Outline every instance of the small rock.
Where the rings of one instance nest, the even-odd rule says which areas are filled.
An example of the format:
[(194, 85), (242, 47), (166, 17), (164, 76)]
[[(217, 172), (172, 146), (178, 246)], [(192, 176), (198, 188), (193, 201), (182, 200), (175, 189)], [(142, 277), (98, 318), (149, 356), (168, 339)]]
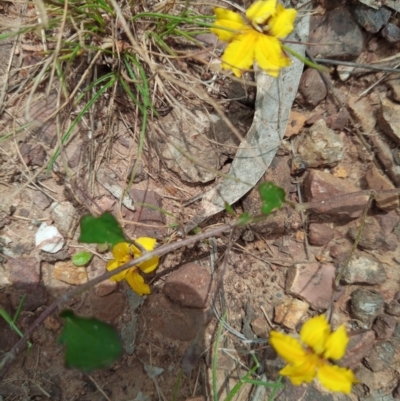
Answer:
[(349, 120), (349, 115), (346, 109), (342, 109), (337, 113), (331, 115), (326, 119), (326, 123), (328, 127), (334, 130), (343, 130), (347, 124)]
[(331, 264), (309, 263), (311, 264), (297, 264), (292, 268), (288, 269), (287, 281), (286, 282), (286, 290), (295, 296), (305, 301), (310, 305), (312, 309), (319, 310), (326, 310), (329, 306), (331, 302), (333, 291), (333, 284), (335, 277), (335, 267)]
[(300, 321), (304, 316), (308, 310), (308, 305), (307, 303), (297, 299), (290, 299), (280, 304), (275, 307), (274, 322), (281, 324), (290, 329), (295, 329)]
[(376, 121), (374, 109), (373, 110), (371, 99), (367, 97), (350, 97), (348, 101), (348, 106), (352, 114), (358, 123), (360, 124), (363, 131), (366, 135), (370, 134), (376, 125)]
[(384, 304), (384, 300), (381, 294), (369, 290), (361, 289), (356, 289), (351, 295), (351, 311), (353, 316), (363, 322), (368, 326), (371, 326), (372, 322), (375, 318), (375, 317), (383, 312)]
[[(307, 201), (310, 202), (330, 200), (341, 195), (359, 191), (359, 189), (345, 180), (332, 176), (331, 174), (315, 170), (311, 170), (304, 180), (304, 193)], [(335, 215), (343, 217), (354, 218), (360, 217), (363, 212), (368, 201), (368, 195), (361, 195), (351, 198), (338, 200), (337, 203), (333, 203), (321, 204), (312, 208), (311, 210), (316, 213), (322, 214)]]
[(306, 120), (306, 118), (305, 114), (295, 111), (292, 110), (290, 113), (288, 122), (285, 133), (285, 138), (289, 138), (296, 135), (300, 132), (304, 125)]
[(308, 106), (316, 107), (326, 96), (327, 94), (326, 84), (321, 77), (319, 72), (312, 68), (308, 68), (302, 75), (299, 85), (299, 91), (305, 104)]
[(211, 289), (212, 278), (207, 268), (206, 268), (194, 263), (188, 263), (183, 265), (169, 275), (165, 282), (163, 289), (164, 293), (172, 300), (185, 307), (200, 308), (207, 308), (210, 300), (209, 296)]
[(346, 353), (341, 361), (341, 365), (346, 367), (353, 368), (358, 365), (361, 360), (369, 353), (372, 348), (375, 341), (375, 334), (373, 330), (368, 330), (358, 334), (350, 335), (348, 344), (346, 349)]
[(126, 298), (123, 294), (118, 292), (102, 297), (98, 297), (94, 294), (90, 294), (90, 302), (92, 315), (99, 319), (104, 320), (108, 322), (113, 322), (117, 320), (123, 313), (125, 308)]
[(39, 209), (43, 211), (49, 207), (52, 201), (41, 191), (32, 191), (33, 193), (33, 202), (36, 206)]
[[(138, 183), (147, 179), (147, 174), (144, 170), (143, 162), (141, 161), (139, 161), (138, 166), (136, 170), (135, 175), (133, 181), (133, 183)], [(132, 162), (132, 168), (130, 172), (127, 177), (127, 182), (129, 182), (131, 178), (133, 171), (133, 169), (136, 163), (136, 159), (133, 159)]]
[(385, 312), (389, 314), (398, 317), (400, 317), (400, 301), (396, 299), (395, 299), (385, 306)]
[[(136, 210), (134, 214), (134, 221), (145, 225), (134, 226), (129, 228), (129, 234), (133, 237), (147, 236), (155, 238), (161, 238), (165, 232), (166, 217), (162, 210), (162, 200), (159, 194), (152, 190), (147, 190), (131, 189), (129, 193), (135, 204)], [(144, 226), (148, 223), (149, 227)]]
[(390, 93), (391, 98), (395, 101), (399, 103), (400, 103), (400, 78), (393, 78), (395, 79), (390, 79), (386, 81), (387, 85), (391, 92)]
[(395, 337), (400, 337), (400, 322), (398, 322), (395, 327), (395, 329), (393, 335)]
[(42, 145), (38, 144), (34, 145), (24, 143), (20, 145), (20, 152), (23, 159), (26, 165), (29, 166), (31, 165), (40, 167), (44, 165), (46, 156), (46, 152)]
[(320, 224), (316, 223), (311, 223), (309, 226), (309, 244), (317, 246), (324, 246), (328, 244), (332, 240), (334, 236), (333, 223), (324, 223)]
[[(310, 22), (310, 35), (308, 41), (313, 44), (307, 48), (308, 52), (314, 57), (318, 56), (324, 58), (355, 59), (360, 55), (363, 49), (363, 35), (361, 30), (351, 17), (349, 11), (344, 7), (341, 6), (327, 12), (324, 16), (318, 15), (312, 15)], [(313, 45), (318, 42), (321, 45)]]
[(298, 153), (310, 167), (332, 166), (338, 163), (342, 159), (344, 152), (344, 144), (340, 137), (332, 130), (326, 127), (325, 121), (321, 119), (316, 122), (309, 130), (309, 134), (302, 139), (298, 148)]
[(344, 272), (342, 280), (347, 284), (366, 284), (368, 285), (381, 284), (386, 281), (386, 275), (385, 271), (383, 267), (379, 262), (371, 257), (355, 255), (351, 260)]
[(10, 300), (15, 311), (19, 307), (22, 297), (26, 296), (23, 306), (23, 309), (27, 311), (33, 311), (42, 306), (47, 304), (49, 296), (47, 290), (43, 286), (39, 285), (28, 285), (28, 284), (21, 288), (13, 291), (10, 296)]
[(61, 324), (59, 320), (55, 317), (51, 315), (45, 319), (44, 324), (45, 328), (48, 330), (53, 331), (57, 331), (61, 326)]
[(259, 338), (268, 338), (269, 334), (269, 326), (265, 318), (261, 317), (256, 317), (251, 323), (251, 327), (255, 335)]
[(395, 330), (396, 324), (396, 320), (394, 317), (383, 314), (378, 316), (375, 320), (372, 328), (376, 334), (377, 339), (381, 340), (388, 339), (392, 336)]
[(382, 30), (382, 36), (390, 43), (395, 43), (400, 42), (400, 28), (396, 25), (392, 23), (388, 23)]
[(345, 166), (339, 164), (332, 169), (331, 172), (334, 177), (341, 178), (348, 178), (348, 172)]
[(78, 218), (79, 218), (78, 213), (71, 203), (67, 202), (62, 202), (60, 203), (54, 203), (51, 208), (51, 214), (54, 221), (54, 225), (58, 228), (63, 235), (67, 237), (72, 238), (74, 229), (76, 225)]
[(391, 11), (384, 7), (382, 7), (377, 10), (368, 7), (361, 4), (357, 4), (353, 9), (353, 14), (358, 24), (362, 26), (366, 31), (373, 33), (377, 33), (388, 21), (391, 15)]
[[(92, 280), (105, 273), (106, 269), (106, 264), (103, 260), (96, 256), (94, 256), (92, 260), (87, 269), (88, 280)], [(95, 294), (100, 297), (108, 295), (116, 290), (119, 284), (115, 281), (105, 280), (95, 286)]]
[[(387, 179), (387, 177), (380, 173), (375, 166), (371, 166), (371, 167), (367, 172), (365, 177), (368, 188), (377, 190), (394, 189), (395, 187), (392, 182)], [(388, 211), (395, 209), (399, 206), (399, 199), (398, 195), (379, 195), (379, 191), (374, 199), (377, 205), (381, 210)]]
[(396, 104), (392, 102), (389, 99), (385, 98), (381, 100), (381, 106), (380, 111), (378, 114), (378, 123), (383, 133), (398, 144), (400, 144), (400, 105)]
[(55, 264), (54, 269), (54, 277), (59, 280), (69, 284), (75, 285), (79, 285), (83, 284), (87, 282), (87, 273), (85, 267), (78, 267), (74, 265), (70, 260), (65, 262), (61, 261)]
[(392, 393), (393, 397), (396, 399), (400, 399), (400, 383), (399, 381)]
[(393, 361), (396, 350), (394, 346), (391, 341), (385, 340), (387, 341), (382, 341), (375, 344), (374, 345), (371, 352), (369, 354), (365, 359), (367, 365), (373, 372), (377, 372), (381, 371), (390, 366)]
[(65, 242), (63, 237), (55, 226), (49, 226), (45, 223), (42, 223), (35, 235), (35, 244), (37, 248), (46, 252), (51, 253), (56, 253), (62, 249)]
[(9, 278), (15, 288), (27, 288), (27, 286), (35, 286), (39, 285), (40, 281), (40, 264), (36, 259), (31, 257), (32, 258), (17, 258), (8, 260), (8, 266), (10, 274)]
[(188, 341), (193, 340), (204, 323), (204, 315), (201, 309), (180, 307), (182, 306), (169, 300), (167, 296), (161, 293), (154, 293), (151, 297), (145, 304), (142, 310), (142, 315), (145, 320), (146, 327), (163, 336), (173, 339), (183, 341)]

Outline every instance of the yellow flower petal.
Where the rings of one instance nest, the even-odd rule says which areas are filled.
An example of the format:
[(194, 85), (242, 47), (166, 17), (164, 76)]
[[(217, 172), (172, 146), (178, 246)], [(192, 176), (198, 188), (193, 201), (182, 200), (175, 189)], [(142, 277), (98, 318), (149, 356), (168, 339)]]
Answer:
[(261, 1), (263, 0), (254, 2), (247, 10), (246, 15), (247, 19), (257, 24), (262, 24), (275, 13), (276, 7), (276, 0), (271, 0)]
[(348, 369), (339, 367), (334, 365), (325, 364), (320, 366), (317, 373), (317, 378), (325, 388), (331, 391), (340, 392), (347, 394), (351, 393), (352, 384), (358, 382), (354, 375), (352, 371)]
[(282, 50), (280, 42), (276, 38), (261, 34), (258, 36), (257, 43), (255, 49), (255, 58), (259, 66), (264, 70), (271, 76), (277, 77), (281, 68), (290, 65), (291, 61)]
[[(158, 265), (159, 261), (159, 257), (154, 257), (149, 260), (141, 263), (137, 266), (145, 273), (149, 273), (156, 269)], [(147, 251), (152, 251), (156, 244), (156, 239), (149, 237), (140, 237), (135, 241)], [(142, 252), (135, 246), (132, 244), (130, 248), (135, 258), (142, 256)]]
[(128, 243), (124, 242), (114, 245), (112, 252), (112, 253), (115, 259), (120, 262), (123, 260), (125, 264), (128, 260), (124, 261), (130, 254), (129, 247), (130, 246)]
[(150, 288), (146, 283), (145, 285), (144, 280), (143, 278), (138, 272), (133, 269), (129, 270), (125, 277), (125, 278), (132, 289), (140, 296), (150, 294)]
[[(116, 260), (111, 260), (107, 263), (106, 267), (107, 271), (111, 271), (114, 270), (123, 264), (122, 262), (122, 264)], [(124, 279), (127, 272), (127, 270), (124, 271), (119, 273), (111, 277), (110, 278), (111, 281), (121, 281)]]
[[(237, 12), (232, 11), (222, 8), (214, 8), (214, 13), (216, 16), (216, 20), (212, 29), (211, 27), (211, 32), (217, 35), (219, 39), (226, 42), (230, 42), (234, 37), (241, 33), (245, 26), (243, 19)], [(219, 29), (215, 27), (226, 28), (227, 30), (223, 29)]]
[(298, 12), (294, 9), (285, 9), (282, 5), (278, 4), (275, 15), (271, 17), (268, 23), (269, 29), (269, 33), (275, 37), (280, 39), (284, 38), (293, 31), (294, 27), (294, 21)]
[(344, 356), (348, 342), (349, 340), (344, 326), (342, 324), (337, 330), (330, 334), (326, 342), (325, 347), (324, 357), (327, 359), (332, 359), (336, 360), (340, 359)]
[(237, 36), (227, 47), (222, 57), (222, 68), (227, 69), (231, 69), (236, 77), (241, 77), (243, 70), (247, 70), (253, 65), (254, 59), (254, 53), (258, 35), (262, 35), (254, 30), (250, 28), (246, 28), (246, 32)]
[(317, 354), (321, 355), (325, 350), (325, 345), (328, 338), (330, 334), (330, 327), (324, 315), (319, 315), (307, 321), (302, 327), (300, 331), (300, 337), (304, 344), (305, 344), (312, 348)]
[(279, 372), (283, 376), (288, 376), (294, 385), (299, 385), (303, 383), (310, 383), (314, 378), (317, 372), (318, 356), (309, 354), (307, 358), (305, 358), (301, 364), (292, 365), (292, 364), (287, 365), (286, 367)]
[(298, 340), (286, 334), (274, 331), (270, 331), (270, 337), (269, 342), (273, 347), (280, 357), (290, 364), (296, 364), (301, 363), (304, 359), (308, 357), (307, 353)]
[(139, 244), (147, 251), (152, 251), (155, 247), (156, 243), (156, 239), (155, 238), (147, 237), (140, 237), (135, 241)]

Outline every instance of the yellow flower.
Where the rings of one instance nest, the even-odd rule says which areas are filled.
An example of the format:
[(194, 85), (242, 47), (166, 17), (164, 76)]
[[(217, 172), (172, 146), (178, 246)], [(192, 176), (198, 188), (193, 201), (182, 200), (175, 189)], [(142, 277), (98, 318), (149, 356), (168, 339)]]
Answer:
[(211, 31), (218, 36), (220, 40), (230, 43), (227, 47), (222, 57), (222, 67), (225, 69), (231, 69), (236, 76), (240, 77), (243, 71), (249, 69), (253, 64), (255, 59), (259, 66), (271, 76), (277, 77), (281, 68), (288, 66), (292, 63), (289, 58), (283, 51), (279, 39), (285, 38), (294, 28), (294, 22), (297, 12), (293, 9), (286, 9), (275, 0), (261, 0), (254, 3), (246, 10), (247, 24), (238, 13), (222, 8), (215, 8), (216, 21)]
[[(159, 257), (154, 257), (150, 259), (111, 277), (110, 280), (115, 281), (121, 281), (125, 279), (134, 291), (141, 296), (146, 294), (150, 294), (150, 287), (145, 283), (143, 277), (139, 274), (139, 269), (145, 273), (150, 273), (157, 268), (159, 261)], [(114, 259), (109, 261), (106, 267), (109, 272), (119, 267), (135, 258), (139, 257), (143, 254), (137, 247), (132, 244), (127, 243), (118, 243), (113, 247), (112, 252)], [(147, 251), (153, 250), (156, 243), (155, 238), (141, 237), (135, 241)]]
[(300, 341), (288, 335), (275, 331), (271, 331), (270, 336), (270, 343), (276, 351), (288, 364), (279, 372), (283, 376), (288, 376), (291, 381), (294, 385), (299, 385), (303, 383), (309, 383), (316, 377), (325, 388), (331, 391), (342, 392), (348, 394), (351, 392), (352, 384), (358, 382), (351, 370), (331, 364), (328, 360), (340, 360), (344, 355), (348, 341), (348, 337), (343, 325), (339, 327), (336, 331), (332, 332), (325, 316), (321, 315), (311, 319), (304, 324), (300, 332)]

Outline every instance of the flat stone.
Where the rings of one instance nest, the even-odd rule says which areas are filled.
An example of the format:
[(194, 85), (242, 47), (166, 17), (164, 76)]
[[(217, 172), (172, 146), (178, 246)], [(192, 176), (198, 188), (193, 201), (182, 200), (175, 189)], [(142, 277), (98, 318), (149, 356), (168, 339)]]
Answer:
[(99, 297), (91, 293), (89, 298), (90, 302), (91, 310), (92, 315), (99, 319), (104, 320), (108, 322), (113, 322), (117, 320), (123, 314), (125, 307), (126, 302), (126, 298), (124, 294), (117, 292), (118, 293), (113, 293), (103, 297)]
[(27, 285), (22, 288), (14, 290), (10, 295), (10, 300), (15, 311), (19, 307), (21, 299), (25, 295), (25, 299), (23, 309), (27, 311), (34, 311), (38, 308), (44, 305), (47, 305), (49, 299), (49, 295), (46, 288), (40, 285)]
[[(351, 17), (349, 11), (344, 7), (341, 6), (329, 11), (324, 15), (312, 15), (310, 21), (310, 35), (308, 41), (313, 44), (306, 49), (313, 57), (349, 59), (355, 59), (360, 55), (363, 49), (363, 45), (364, 41), (362, 31)], [(321, 45), (313, 45), (318, 42)]]
[(298, 153), (308, 165), (310, 167), (314, 167), (333, 166), (339, 162), (340, 162), (344, 154), (344, 145), (342, 139), (332, 130), (327, 127), (325, 121), (321, 119), (316, 122), (315, 124), (310, 127), (308, 135), (304, 136), (298, 147)]
[(301, 131), (304, 126), (305, 122), (307, 118), (304, 113), (292, 110), (290, 113), (288, 122), (285, 133), (285, 138), (289, 138), (296, 135)]
[[(86, 269), (89, 281), (94, 279), (100, 276), (106, 272), (106, 262), (94, 255), (92, 261)], [(101, 297), (106, 296), (115, 291), (118, 287), (118, 283), (114, 281), (109, 280), (105, 280), (97, 284), (94, 289), (95, 295)]]
[(352, 8), (352, 12), (358, 24), (362, 26), (366, 31), (373, 33), (377, 33), (383, 26), (387, 24), (391, 15), (391, 11), (384, 7), (377, 9), (373, 9), (362, 4), (357, 4)]
[(294, 330), (308, 310), (309, 307), (307, 303), (297, 299), (289, 299), (280, 304), (275, 306), (274, 321), (277, 323), (281, 324), (290, 329)]
[(393, 361), (396, 351), (396, 349), (391, 341), (385, 340), (379, 342), (374, 345), (371, 351), (368, 356), (366, 356), (365, 360), (367, 365), (373, 372), (377, 372), (381, 371), (390, 366)]
[(378, 195), (376, 195), (374, 199), (376, 204), (381, 210), (388, 211), (393, 210), (398, 208), (399, 204), (399, 195), (379, 195), (379, 190), (394, 189), (395, 187), (389, 179), (379, 171), (376, 167), (372, 165), (368, 170), (365, 176), (366, 182), (369, 189), (374, 189), (378, 191)]
[(346, 284), (365, 284), (370, 285), (381, 284), (386, 281), (387, 277), (385, 271), (383, 267), (379, 261), (374, 258), (366, 256), (354, 255), (351, 260), (344, 272), (342, 279)]
[(46, 252), (51, 253), (56, 253), (60, 251), (63, 247), (65, 242), (64, 238), (55, 226), (50, 225), (50, 226), (45, 223), (42, 223), (35, 235), (35, 244), (37, 248)]
[(166, 230), (165, 223), (166, 225), (166, 219), (165, 215), (162, 211), (162, 197), (153, 190), (141, 190), (132, 188), (129, 192), (130, 196), (134, 201), (136, 210), (135, 211), (133, 220), (142, 224), (137, 226), (130, 226), (127, 231), (134, 238), (145, 236), (156, 238), (162, 238)]
[(202, 309), (190, 308), (185, 308), (176, 303), (171, 301), (164, 293), (154, 293), (146, 302), (142, 310), (142, 314), (147, 328), (161, 335), (175, 340), (186, 341), (193, 340), (204, 323), (204, 315)]
[(293, 268), (289, 268), (288, 271), (286, 283), (286, 290), (293, 295), (303, 300), (309, 304), (312, 309), (319, 310), (326, 310), (329, 306), (331, 302), (333, 291), (333, 284), (335, 277), (335, 266), (330, 264), (309, 263), (311, 264), (296, 264)]
[(251, 327), (255, 335), (259, 338), (268, 338), (270, 330), (269, 331), (269, 326), (265, 318), (263, 317), (256, 317), (251, 323)]
[(164, 293), (173, 301), (176, 302), (185, 307), (200, 308), (206, 308), (209, 306), (212, 278), (210, 273), (207, 268), (194, 263), (188, 263), (181, 266), (175, 271), (170, 274), (166, 280), (163, 289)]
[(343, 109), (336, 113), (329, 115), (327, 119), (326, 118), (326, 123), (328, 127), (334, 130), (342, 130), (346, 127), (348, 123), (350, 118), (349, 114), (346, 109)]
[(85, 267), (78, 267), (74, 265), (71, 261), (60, 261), (55, 263), (53, 274), (56, 279), (69, 284), (74, 285), (79, 285), (83, 284), (87, 282), (87, 273)]
[(381, 107), (378, 114), (378, 123), (383, 133), (398, 144), (400, 144), (400, 105), (392, 102), (389, 99), (385, 98), (381, 100)]
[(372, 329), (373, 329), (376, 335), (377, 339), (382, 340), (391, 338), (393, 336), (396, 326), (397, 321), (394, 317), (386, 315), (387, 314), (378, 315), (374, 322)]
[(347, 103), (351, 113), (358, 123), (360, 124), (363, 131), (366, 135), (370, 134), (376, 125), (376, 121), (374, 109), (372, 105), (371, 99), (368, 97), (349, 97), (348, 102)]
[[(311, 170), (304, 180), (304, 193), (307, 201), (310, 202), (330, 200), (341, 195), (359, 191), (359, 188), (354, 186), (346, 180), (335, 177), (331, 174), (315, 170)], [(321, 204), (310, 209), (315, 213), (322, 214), (335, 215), (343, 217), (354, 218), (360, 217), (363, 212), (368, 201), (368, 195), (361, 195), (351, 198), (338, 200), (338, 202), (334, 203)]]
[(42, 191), (38, 191), (34, 190), (36, 191), (32, 191), (33, 195), (32, 200), (33, 198), (33, 202), (38, 209), (42, 211), (43, 211), (49, 207), (51, 203), (52, 202), (50, 198), (45, 195)]
[(15, 288), (26, 288), (26, 286), (35, 286), (39, 285), (40, 281), (40, 264), (35, 258), (29, 257), (31, 258), (17, 258), (8, 260), (8, 268), (10, 273), (9, 278)]
[(351, 312), (354, 317), (358, 319), (364, 323), (369, 327), (371, 326), (373, 321), (377, 316), (383, 312), (384, 304), (384, 300), (381, 294), (369, 290), (363, 289), (356, 289), (351, 295)]
[(312, 68), (308, 68), (302, 75), (300, 80), (299, 87), (299, 91), (302, 97), (303, 102), (308, 106), (316, 107), (327, 95), (327, 90), (326, 85), (324, 81), (321, 77), (319, 72)]
[(372, 348), (375, 341), (375, 334), (373, 330), (369, 330), (356, 334), (350, 335), (349, 342), (347, 346), (345, 355), (341, 361), (341, 365), (347, 367), (352, 368), (356, 367), (363, 358), (369, 353)]
[(334, 231), (332, 223), (321, 223), (323, 224), (315, 223), (311, 223), (309, 226), (309, 244), (317, 246), (324, 246), (328, 244), (332, 240), (334, 236)]
[(72, 238), (74, 229), (76, 227), (79, 216), (77, 211), (70, 202), (61, 202), (59, 203), (54, 203), (51, 208), (51, 214), (54, 224), (63, 235), (67, 237)]
[(382, 36), (390, 43), (395, 43), (400, 42), (400, 28), (396, 25), (392, 23), (388, 23), (382, 30)]
[(395, 299), (391, 301), (385, 306), (385, 312), (393, 316), (400, 317), (400, 301)]
[(23, 156), (24, 161), (27, 166), (37, 166), (41, 167), (45, 164), (46, 158), (46, 152), (42, 145), (38, 144), (30, 144), (24, 143), (20, 145), (20, 151), (22, 158)]

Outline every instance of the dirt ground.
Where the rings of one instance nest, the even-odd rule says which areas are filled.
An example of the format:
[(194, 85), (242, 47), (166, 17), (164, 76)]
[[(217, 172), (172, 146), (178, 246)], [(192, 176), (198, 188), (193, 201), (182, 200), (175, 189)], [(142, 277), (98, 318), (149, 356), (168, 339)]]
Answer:
[[(255, 378), (274, 382), (284, 364), (267, 344), (271, 328), (295, 334), (309, 317), (328, 312), (334, 328), (344, 323), (351, 339), (343, 364), (353, 369), (359, 381), (349, 396), (328, 393), (317, 384), (295, 387), (286, 380), (275, 400), (392, 400), (400, 398), (400, 247), (399, 199), (397, 193), (379, 194), (381, 190), (395, 190), (400, 185), (400, 75), (382, 69), (398, 67), (400, 50), (400, 10), (395, 1), (372, 7), (356, 0), (339, 2), (313, 1), (309, 43), (310, 56), (377, 66), (377, 70), (332, 65), (324, 75), (305, 67), (282, 143), (261, 181), (271, 181), (285, 189), (288, 200), (294, 203), (329, 201), (306, 208), (304, 212), (286, 205), (263, 222), (193, 244), (162, 257), (159, 268), (149, 279), (152, 295), (139, 297), (124, 283), (103, 282), (64, 305), (81, 316), (93, 316), (113, 324), (121, 335), (125, 355), (110, 368), (86, 374), (65, 367), (63, 348), (56, 343), (64, 322), (55, 313), (32, 335), (32, 348), (19, 354), (0, 386), (0, 400), (117, 400), (121, 401), (174, 400), (212, 400), (212, 360), (219, 317), (226, 311), (226, 324), (219, 343), (217, 381), (221, 401), (252, 365), (254, 354), (260, 363)], [(138, 156), (141, 123), (138, 109), (126, 99), (123, 90), (104, 93), (71, 133), (51, 169), (46, 169), (62, 135), (82, 108), (66, 108), (57, 117), (51, 117), (60, 104), (58, 77), (48, 93), (46, 83), (39, 84), (30, 100), (31, 84), (40, 71), (34, 67), (43, 57), (40, 34), (28, 33), (0, 41), (0, 82), (5, 91), (0, 108), (0, 229), (0, 306), (13, 316), (23, 295), (27, 295), (17, 325), (23, 333), (57, 296), (102, 274), (111, 255), (95, 246), (78, 243), (80, 216), (112, 211), (129, 237), (154, 236), (161, 245), (181, 239), (181, 229), (201, 212), (201, 196), (223, 180), (233, 161), (239, 142), (207, 102), (171, 83), (169, 101), (156, 97), (154, 101), (160, 117), (150, 117), (143, 152), (128, 193), (135, 205), (120, 201)], [(238, 81), (209, 67), (217, 62), (218, 44), (209, 44), (212, 35), (199, 36), (207, 50), (199, 59), (185, 58), (170, 61), (175, 68), (211, 84), (203, 85), (244, 138), (253, 120), (256, 92), (254, 85)], [(0, 2), (0, 25), (11, 27), (34, 20), (37, 16), (31, 3)], [(55, 253), (41, 250), (35, 237), (43, 223), (57, 228), (63, 244)], [(256, 187), (233, 205), (235, 212), (259, 213), (260, 203)], [(245, 383), (234, 400), (267, 400), (271, 390)], [(0, 317), (0, 358), (18, 341), (18, 336)], [(235, 219), (222, 211), (201, 222), (201, 232), (231, 222)], [(71, 256), (84, 249), (95, 254), (89, 265), (80, 269), (71, 264)], [(180, 138), (190, 156), (184, 162), (167, 147), (172, 139)], [(207, 316), (220, 277), (224, 283), (215, 300), (216, 313), (210, 322)], [(343, 266), (347, 266), (337, 293), (333, 294), (332, 281)], [(72, 81), (84, 76), (85, 62), (67, 76)], [(96, 71), (101, 75), (113, 70), (107, 60), (100, 61)], [(170, 39), (170, 47), (187, 51), (190, 45)], [(212, 5), (198, 5), (204, 14), (211, 15)], [(359, 191), (378, 190), (374, 199)], [(184, 119), (179, 103), (191, 111)], [(247, 81), (254, 82), (254, 74), (246, 74)], [(345, 39), (336, 47), (338, 33)], [(33, 121), (30, 129), (18, 129)], [(66, 82), (70, 92), (75, 82)]]

